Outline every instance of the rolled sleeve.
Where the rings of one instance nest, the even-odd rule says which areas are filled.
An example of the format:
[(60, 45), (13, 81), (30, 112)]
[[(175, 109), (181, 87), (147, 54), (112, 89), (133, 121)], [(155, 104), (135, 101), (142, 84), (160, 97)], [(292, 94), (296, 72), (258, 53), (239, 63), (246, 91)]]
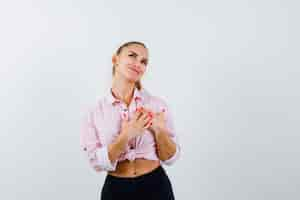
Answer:
[(168, 159), (163, 161), (161, 160), (160, 162), (165, 165), (169, 165), (169, 166), (173, 164), (180, 156), (180, 146), (176, 144), (176, 150), (174, 154), (171, 158)]
[(116, 168), (117, 162), (116, 160), (113, 164), (110, 160), (108, 154), (108, 146), (104, 143), (105, 139), (99, 133), (99, 131), (95, 126), (93, 122), (93, 112), (89, 111), (83, 118), (81, 129), (80, 138), (80, 142), (81, 150), (83, 150), (88, 160), (90, 165), (98, 172), (103, 171), (114, 171)]
[(98, 162), (98, 166), (101, 166), (102, 169), (108, 171), (114, 171), (116, 170), (117, 162), (116, 160), (113, 164), (110, 160), (108, 154), (108, 148), (107, 146), (103, 146), (103, 147), (97, 149), (96, 151), (96, 155)]
[(163, 164), (168, 165), (172, 165), (175, 161), (179, 159), (181, 152), (181, 146), (179, 140), (178, 135), (176, 131), (174, 126), (173, 115), (171, 110), (169, 106), (162, 100), (161, 99), (162, 103), (160, 109), (160, 110), (165, 112), (166, 120), (166, 125), (168, 132), (169, 135), (171, 139), (175, 144), (176, 146), (176, 150), (174, 154), (168, 159), (163, 161), (159, 161)]

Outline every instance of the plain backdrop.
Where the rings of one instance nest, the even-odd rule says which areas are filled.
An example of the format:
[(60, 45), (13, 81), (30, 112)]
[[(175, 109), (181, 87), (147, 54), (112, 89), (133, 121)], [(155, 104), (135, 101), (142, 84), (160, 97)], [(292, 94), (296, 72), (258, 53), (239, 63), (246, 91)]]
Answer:
[(35, 200), (71, 199), (76, 200), (98, 200), (106, 172), (98, 173), (89, 166), (79, 147), (79, 128), (83, 112), (108, 90), (111, 83), (111, 56), (121, 43), (132, 40), (143, 41), (149, 48), (149, 68), (142, 80), (143, 85), (150, 92), (165, 99), (173, 111), (175, 124), (182, 147), (181, 157), (173, 166), (165, 166), (173, 185), (176, 199), (231, 200), (295, 200), (300, 198), (300, 135), (300, 101), (299, 20), (299, 2), (290, 0), (227, 0), (193, 1), (189, 0), (175, 1), (144, 1), (16, 0), (0, 2), (0, 72), (1, 78), (0, 91), (0, 154), (1, 158), (0, 183), (0, 198), (8, 200), (26, 199)]

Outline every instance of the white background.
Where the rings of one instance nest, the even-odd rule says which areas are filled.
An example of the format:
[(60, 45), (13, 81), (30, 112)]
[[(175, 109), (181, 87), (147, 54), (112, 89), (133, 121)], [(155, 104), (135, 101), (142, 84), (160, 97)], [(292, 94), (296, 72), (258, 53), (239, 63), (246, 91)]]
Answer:
[(0, 193), (1, 199), (12, 200), (22, 199), (39, 200), (67, 199), (78, 200), (86, 199), (93, 200), (99, 199), (99, 193), (106, 173), (97, 173), (90, 168), (79, 147), (79, 126), (83, 111), (106, 92), (111, 80), (111, 55), (121, 43), (132, 40), (144, 41), (149, 49), (150, 61), (148, 70), (142, 81), (145, 88), (154, 94), (165, 98), (173, 110), (175, 123), (182, 146), (182, 156), (173, 166), (165, 167), (172, 182), (177, 199), (230, 200), (278, 200), (284, 199), (295, 200), (300, 198), (300, 146), (300, 104), (299, 17), (299, 1), (285, 0), (268, 0), (152, 1), (126, 1), (32, 0), (2, 0), (0, 4), (0, 71), (1, 75), (0, 94), (0, 144), (1, 152)]

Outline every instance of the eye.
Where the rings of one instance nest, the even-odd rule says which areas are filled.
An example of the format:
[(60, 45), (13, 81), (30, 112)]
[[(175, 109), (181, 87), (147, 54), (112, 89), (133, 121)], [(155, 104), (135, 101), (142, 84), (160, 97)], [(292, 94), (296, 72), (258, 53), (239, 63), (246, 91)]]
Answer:
[(136, 57), (136, 55), (134, 54), (129, 54), (130, 57)]

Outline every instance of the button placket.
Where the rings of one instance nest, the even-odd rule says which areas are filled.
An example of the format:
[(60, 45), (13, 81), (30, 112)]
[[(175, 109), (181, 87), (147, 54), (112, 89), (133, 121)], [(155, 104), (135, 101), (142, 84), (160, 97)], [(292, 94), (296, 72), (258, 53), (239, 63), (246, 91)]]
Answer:
[(121, 112), (122, 116), (122, 119), (125, 120), (129, 120), (129, 116), (128, 109), (124, 108), (126, 109), (122, 109), (122, 114)]
[[(120, 112), (122, 120), (127, 120), (128, 122), (129, 118), (129, 110), (125, 105), (121, 104), (120, 107)], [(132, 144), (132, 140), (128, 142), (127, 149), (130, 150), (128, 149), (133, 149), (132, 147), (134, 146), (130, 144)]]
[[(135, 158), (136, 154), (135, 149), (136, 151), (137, 144), (139, 137), (138, 135), (137, 137), (133, 138), (129, 143), (128, 157), (130, 161), (133, 161)], [(132, 112), (132, 113), (136, 111), (137, 109), (137, 108), (141, 107), (140, 99), (141, 101), (140, 97), (136, 97), (134, 98), (135, 106), (135, 111), (133, 107), (132, 109), (132, 106), (129, 107)]]
[[(132, 112), (135, 112), (138, 108), (142, 107), (141, 97), (140, 99), (140, 97), (136, 97), (134, 98), (135, 106), (135, 110)], [(138, 140), (139, 140), (140, 136), (136, 136), (138, 137), (134, 138), (132, 144), (133, 142), (133, 147), (130, 149), (136, 149)], [(134, 151), (134, 155), (135, 153), (135, 151), (133, 150), (131, 151)]]
[[(130, 118), (130, 111), (133, 112), (135, 112), (137, 108), (141, 107), (142, 105), (141, 98), (139, 97), (135, 97), (134, 99), (135, 107), (135, 111), (133, 108), (131, 103), (128, 108), (123, 104), (124, 103), (120, 104), (120, 108), (121, 118), (124, 120), (129, 120)], [(136, 154), (135, 149), (137, 146), (138, 138), (139, 136), (135, 137), (137, 138), (134, 138), (128, 142), (127, 149), (127, 158), (131, 161), (135, 160), (135, 158)]]

